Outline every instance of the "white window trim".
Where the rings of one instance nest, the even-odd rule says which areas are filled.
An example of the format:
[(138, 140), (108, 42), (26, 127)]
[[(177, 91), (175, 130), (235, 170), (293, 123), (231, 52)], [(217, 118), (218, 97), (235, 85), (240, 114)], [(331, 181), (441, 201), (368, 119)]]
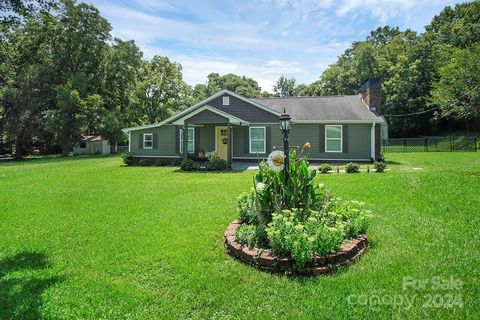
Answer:
[[(193, 142), (192, 140), (193, 150), (189, 151), (191, 150), (187, 150), (188, 153), (194, 153), (195, 151), (195, 128), (193, 127), (188, 127), (189, 132), (191, 129), (192, 131), (192, 136)], [(180, 132), (179, 147), (180, 153), (183, 153), (183, 138), (184, 140), (183, 128), (180, 128)], [(188, 144), (188, 134), (187, 136), (187, 146)], [(188, 149), (188, 145), (187, 148)]]
[[(325, 152), (332, 153), (342, 153), (343, 151), (343, 125), (325, 125)], [(340, 127), (340, 138), (328, 138), (327, 134), (328, 130), (327, 132), (328, 127)], [(336, 150), (328, 150), (328, 145), (327, 141), (330, 140), (340, 140), (340, 151)]]
[[(256, 154), (257, 152), (252, 150), (252, 140), (251, 135), (252, 137), (251, 130), (254, 129), (263, 129), (263, 137), (264, 135), (263, 142), (263, 152), (258, 152), (260, 154), (265, 154), (266, 152), (266, 127), (262, 126), (255, 126), (253, 127), (249, 127), (249, 153), (252, 154)], [(261, 139), (257, 139), (255, 140), (259, 140)]]
[(229, 106), (230, 104), (229, 96), (223, 96), (222, 99), (222, 105), (225, 106)]
[[(153, 149), (153, 133), (144, 133), (143, 136), (143, 149)], [(152, 137), (148, 140), (151, 142), (151, 146), (149, 147), (145, 146), (147, 145), (145, 144), (147, 139), (145, 138), (148, 136)]]

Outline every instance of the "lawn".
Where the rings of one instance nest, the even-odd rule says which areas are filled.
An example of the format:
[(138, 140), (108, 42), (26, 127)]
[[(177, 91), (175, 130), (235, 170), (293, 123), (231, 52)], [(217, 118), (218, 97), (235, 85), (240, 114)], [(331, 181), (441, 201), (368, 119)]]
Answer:
[[(357, 263), (332, 275), (313, 278), (301, 278), (267, 274), (233, 260), (224, 252), (222, 235), (228, 224), (236, 218), (235, 203), (237, 195), (251, 187), (252, 172), (216, 173), (181, 173), (172, 167), (122, 167), (120, 157), (102, 157), (36, 160), (0, 164), (0, 318), (135, 318), (211, 318), (222, 319), (245, 318), (336, 318), (340, 319), (395, 318), (434, 318), (457, 319), (476, 318), (480, 312), (479, 239), (480, 213), (480, 153), (435, 153), (431, 154), (390, 154), (389, 173), (332, 174), (320, 176), (319, 180), (342, 198), (366, 201), (375, 214), (369, 233), (371, 247)], [(405, 279), (427, 281), (425, 287), (403, 287)], [(453, 280), (454, 286), (440, 288), (435, 286), (439, 280)]]

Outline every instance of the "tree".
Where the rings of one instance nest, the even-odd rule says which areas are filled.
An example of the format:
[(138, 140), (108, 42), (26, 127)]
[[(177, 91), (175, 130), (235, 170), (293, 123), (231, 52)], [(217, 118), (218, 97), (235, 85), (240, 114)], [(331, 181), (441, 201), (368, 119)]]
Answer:
[(190, 95), (190, 87), (183, 81), (182, 74), (182, 68), (180, 64), (170, 61), (168, 57), (155, 56), (150, 62), (147, 61), (143, 62), (140, 71), (139, 81), (136, 87), (136, 99), (138, 120), (141, 124), (158, 122), (163, 120), (186, 107), (188, 103)]
[(39, 13), (48, 13), (51, 9), (55, 8), (57, 4), (57, 0), (2, 0), (0, 3), (0, 14), (0, 26), (7, 28), (14, 25), (19, 23), (22, 19), (36, 15)]
[(439, 44), (450, 45), (460, 48), (465, 48), (471, 45), (471, 44), (480, 42), (480, 1), (475, 1), (457, 4), (454, 8), (448, 6), (439, 14), (435, 16), (430, 24), (426, 28), (428, 37), (434, 42)]
[(49, 112), (50, 128), (62, 147), (62, 155), (68, 155), (71, 148), (78, 140), (85, 125), (84, 120), (92, 114), (90, 107), (100, 108), (104, 101), (93, 95), (101, 93), (101, 88), (98, 84), (105, 71), (103, 62), (108, 52), (108, 46), (106, 41), (110, 39), (110, 26), (95, 7), (83, 3), (76, 5), (74, 1), (64, 0), (61, 5), (60, 12), (51, 25), (50, 33), (52, 56), (57, 82), (52, 84), (56, 89), (56, 108)]
[(47, 14), (30, 16), (23, 24), (13, 24), (7, 28), (2, 28), (2, 36), (0, 43), (0, 137), (11, 150), (17, 160), (24, 156), (33, 144), (34, 137), (44, 128), (44, 115), (46, 110), (51, 103), (54, 92), (50, 84), (53, 78), (52, 63), (48, 55), (50, 49), (45, 29), (51, 20), (51, 16)]
[(291, 96), (295, 96), (296, 88), (296, 81), (295, 77), (287, 78), (282, 74), (281, 76), (274, 85), (273, 88), (273, 92), (274, 90), (276, 96), (281, 97)]
[(434, 85), (432, 96), (432, 102), (441, 107), (441, 114), (445, 117), (453, 118), (458, 120), (467, 121), (480, 117), (480, 43), (476, 43), (471, 46), (464, 49), (452, 49), (445, 55), (448, 62), (443, 65), (440, 70), (440, 78)]
[(102, 109), (99, 113), (99, 123), (88, 130), (102, 135), (108, 139), (113, 150), (118, 141), (123, 139), (124, 135), (121, 129), (136, 124), (135, 101), (135, 95), (136, 85), (140, 75), (139, 71), (142, 64), (142, 53), (133, 41), (123, 41), (115, 38), (113, 43), (109, 49), (104, 61), (105, 78), (102, 84), (102, 95), (104, 103)]
[(221, 76), (217, 73), (211, 73), (207, 76), (208, 80), (206, 87), (207, 89), (207, 96), (212, 95), (221, 90), (226, 89), (237, 93), (249, 98), (257, 98), (262, 96), (261, 89), (257, 82), (250, 78), (244, 76), (240, 76), (233, 74), (228, 74)]
[(384, 27), (379, 27), (376, 29), (370, 32), (370, 35), (366, 37), (368, 38), (366, 40), (371, 43), (376, 48), (378, 48), (392, 42), (394, 37), (401, 34), (401, 33), (398, 27), (382, 26)]
[(309, 86), (305, 84), (300, 84), (296, 87), (295, 92), (295, 94), (298, 96), (309, 96), (310, 94), (310, 86)]
[(193, 104), (197, 103), (207, 98), (208, 96), (208, 92), (207, 85), (203, 84), (198, 84), (194, 86), (192, 93)]

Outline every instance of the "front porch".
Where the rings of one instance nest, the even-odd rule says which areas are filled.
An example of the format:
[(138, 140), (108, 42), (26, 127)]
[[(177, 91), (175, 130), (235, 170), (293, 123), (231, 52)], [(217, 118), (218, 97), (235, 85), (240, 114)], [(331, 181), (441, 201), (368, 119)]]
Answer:
[[(203, 124), (199, 123), (186, 123), (180, 127), (180, 144), (182, 157), (186, 159), (190, 156), (196, 158), (202, 158), (212, 153), (216, 153), (218, 157), (227, 161), (228, 166), (231, 168), (233, 156), (233, 132), (235, 125), (228, 123)], [(183, 141), (187, 141), (187, 143), (183, 143)]]
[[(179, 150), (185, 160), (193, 153), (193, 157), (201, 157), (209, 153), (215, 152), (219, 158), (224, 159), (227, 163), (228, 167), (232, 167), (233, 151), (233, 132), (234, 128), (239, 128), (250, 124), (243, 120), (214, 108), (207, 105), (173, 122), (180, 130), (180, 142), (181, 150)], [(184, 140), (188, 143), (183, 143)], [(189, 129), (194, 128), (194, 130)]]

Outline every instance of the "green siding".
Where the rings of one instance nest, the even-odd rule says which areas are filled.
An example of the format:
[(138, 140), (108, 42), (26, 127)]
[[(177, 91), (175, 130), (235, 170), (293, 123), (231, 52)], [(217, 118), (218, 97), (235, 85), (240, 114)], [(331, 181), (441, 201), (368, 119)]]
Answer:
[[(233, 145), (234, 143), (233, 152), (233, 158), (238, 157), (243, 157), (241, 158), (250, 157), (256, 159), (257, 155), (256, 153), (250, 154), (248, 148), (248, 133), (249, 127), (245, 126), (239, 127), (237, 126), (233, 128)], [(271, 135), (271, 147), (269, 151), (268, 149), (269, 143), (266, 143), (267, 149), (265, 154), (260, 154), (260, 157), (264, 158), (269, 154), (274, 147), (279, 147), (283, 146), (282, 138), (278, 131), (278, 125), (260, 125), (253, 124), (251, 126), (270, 127)]]
[[(348, 124), (347, 141), (348, 145), (347, 152), (341, 153), (334, 153), (320, 152), (320, 124), (293, 124), (290, 134), (290, 146), (297, 146), (302, 147), (307, 140), (312, 146), (308, 153), (310, 158), (315, 159), (351, 159), (366, 160), (370, 159), (370, 134), (371, 124)], [(251, 158), (256, 158), (256, 154), (249, 154), (245, 147), (248, 127), (235, 127), (233, 135), (234, 147), (234, 152), (233, 157), (242, 158), (250, 157)], [(271, 143), (272, 149), (283, 149), (283, 142), (282, 135), (277, 125), (264, 125), (271, 128)]]
[(185, 121), (189, 123), (196, 124), (196, 123), (201, 124), (228, 123), (228, 118), (226, 118), (220, 115), (215, 113), (208, 110), (205, 110), (191, 117), (186, 120)]
[[(309, 152), (309, 158), (318, 159), (362, 159), (366, 160), (370, 159), (370, 136), (371, 124), (343, 124), (347, 126), (347, 152), (340, 153), (322, 152), (320, 150), (320, 124), (293, 124), (290, 137), (290, 145), (301, 147), (306, 141), (310, 142), (312, 147)], [(337, 124), (342, 125), (342, 122)]]
[[(146, 129), (131, 131), (131, 142), (130, 151), (138, 156), (180, 156), (176, 153), (175, 144), (176, 139), (175, 130), (175, 126), (169, 125), (165, 125), (163, 126)], [(139, 136), (145, 133), (157, 134), (158, 143), (156, 144), (157, 148), (151, 149), (141, 149), (139, 145)]]
[[(314, 159), (336, 159), (341, 160), (345, 159), (364, 160), (370, 159), (370, 136), (371, 124), (347, 124), (347, 152), (339, 153), (332, 153), (320, 152), (320, 124), (293, 124), (290, 136), (290, 145), (302, 147), (306, 141), (310, 142), (312, 147), (309, 151), (309, 158)], [(148, 129), (145, 129), (131, 132), (131, 151), (138, 156), (180, 156), (176, 151), (175, 144), (176, 142), (175, 127), (170, 125)], [(245, 140), (248, 136), (248, 126), (233, 126), (233, 158), (247, 158), (256, 159), (257, 155), (249, 153), (247, 147), (249, 143)], [(196, 151), (201, 145), (207, 152), (215, 150), (215, 124), (196, 127), (200, 136), (199, 139), (199, 145), (195, 145)], [(273, 125), (257, 125), (271, 128), (271, 142), (266, 144), (271, 146), (270, 150), (267, 150), (266, 154), (260, 155), (262, 159), (273, 149), (283, 149), (283, 142), (281, 133), (277, 124)], [(145, 133), (150, 133), (157, 134), (158, 140), (157, 149), (140, 149), (138, 145), (139, 141), (139, 135)]]

